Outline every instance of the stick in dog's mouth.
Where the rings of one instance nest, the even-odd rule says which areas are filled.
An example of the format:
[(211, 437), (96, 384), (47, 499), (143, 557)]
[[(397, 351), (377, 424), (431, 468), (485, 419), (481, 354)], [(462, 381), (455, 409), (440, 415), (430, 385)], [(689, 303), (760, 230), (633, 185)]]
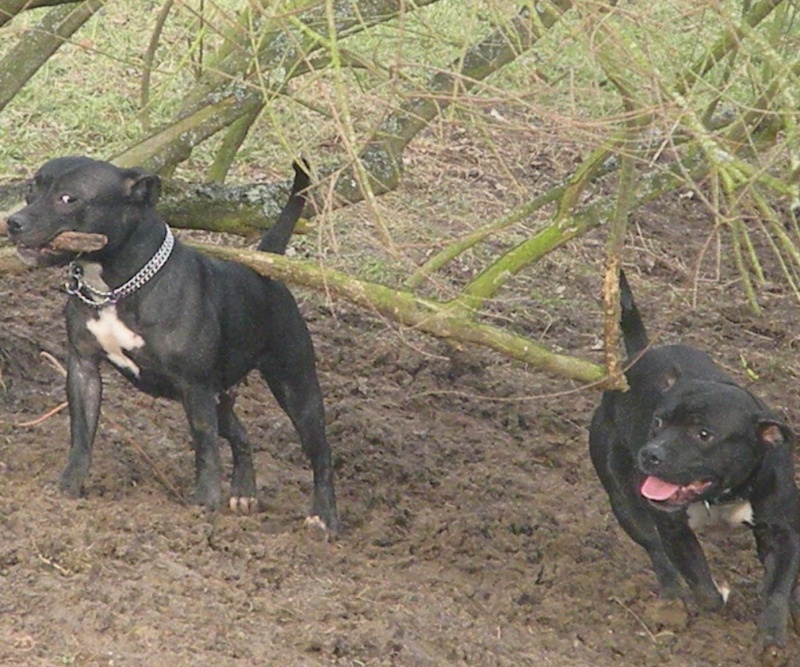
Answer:
[(65, 251), (79, 253), (84, 253), (93, 252), (102, 249), (108, 242), (108, 238), (105, 234), (73, 231), (65, 231), (53, 238), (45, 247), (51, 249), (61, 252)]
[(63, 231), (41, 247), (35, 248), (21, 244), (17, 244), (16, 248), (21, 259), (27, 264), (33, 266), (48, 266), (68, 261), (71, 256), (95, 252), (105, 247), (108, 242), (108, 237), (102, 234), (72, 231)]

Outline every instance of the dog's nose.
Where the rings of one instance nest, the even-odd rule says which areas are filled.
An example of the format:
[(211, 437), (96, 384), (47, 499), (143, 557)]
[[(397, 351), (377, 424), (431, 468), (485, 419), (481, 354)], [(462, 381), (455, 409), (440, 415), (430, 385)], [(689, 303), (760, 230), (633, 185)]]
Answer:
[(4, 226), (0, 222), (0, 233), (6, 233), (10, 235), (20, 232), (22, 228), (23, 224), (17, 215), (13, 215), (8, 217), (6, 221)]
[(648, 445), (639, 451), (638, 456), (638, 462), (640, 467), (646, 471), (651, 471), (659, 467), (664, 461), (665, 457), (662, 447), (655, 445)]

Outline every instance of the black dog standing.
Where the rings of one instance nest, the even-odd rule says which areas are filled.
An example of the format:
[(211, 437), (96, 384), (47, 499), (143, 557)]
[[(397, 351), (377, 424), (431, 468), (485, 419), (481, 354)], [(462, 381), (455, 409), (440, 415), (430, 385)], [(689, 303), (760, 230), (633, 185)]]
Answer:
[(760, 642), (764, 648), (785, 646), (790, 609), (799, 603), (794, 592), (800, 564), (800, 502), (794, 478), (791, 431), (758, 399), (734, 383), (705, 353), (681, 344), (648, 348), (647, 335), (624, 274), (620, 276), (622, 311), (621, 326), (627, 353), (633, 364), (627, 373), (629, 392), (606, 391), (592, 419), (589, 438), (591, 459), (609, 496), (614, 514), (630, 537), (647, 551), (659, 582), (662, 598), (679, 598), (684, 580), (703, 609), (720, 609), (725, 603), (728, 591), (717, 587), (693, 529), (714, 520), (748, 524), (754, 532), (759, 559), (764, 567), (764, 607), (758, 623)]
[[(295, 426), (313, 468), (314, 488), (310, 519), (336, 533), (338, 527), (330, 448), (325, 435), (323, 402), (316, 374), (314, 350), (307, 327), (289, 290), (282, 283), (263, 277), (236, 263), (210, 259), (179, 243), (154, 208), (160, 193), (159, 177), (83, 157), (65, 157), (47, 162), (35, 175), (26, 198), (27, 206), (8, 218), (8, 233), (22, 257), (31, 264), (71, 264), (66, 311), (69, 346), (67, 391), (71, 424), (71, 449), (59, 486), (67, 496), (77, 497), (88, 474), (102, 395), (100, 361), (107, 360), (138, 388), (152, 395), (182, 401), (191, 430), (196, 458), (195, 501), (213, 510), (222, 504), (219, 434), (230, 442), (233, 458), (230, 508), (250, 512), (255, 500), (256, 486), (250, 442), (233, 409), (234, 400), (230, 390), (256, 367)], [(258, 249), (282, 254), (306, 200), (301, 192), (308, 184), (308, 176), (296, 164), (293, 191), (276, 224), (263, 236)], [(108, 243), (100, 250), (80, 256), (54, 252), (47, 245), (64, 230), (106, 235)]]

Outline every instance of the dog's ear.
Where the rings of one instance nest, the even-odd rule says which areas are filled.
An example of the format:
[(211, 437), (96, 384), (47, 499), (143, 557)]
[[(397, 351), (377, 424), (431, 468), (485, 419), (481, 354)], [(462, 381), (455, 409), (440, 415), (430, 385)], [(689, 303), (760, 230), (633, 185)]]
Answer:
[(766, 446), (771, 447), (785, 443), (792, 444), (795, 440), (792, 432), (786, 425), (779, 421), (772, 419), (760, 419), (757, 425), (757, 431), (760, 441)]
[(671, 389), (681, 376), (681, 370), (678, 365), (674, 365), (660, 377), (658, 384), (658, 388), (661, 393), (664, 393), (670, 389)]
[(144, 205), (155, 206), (160, 197), (161, 191), (161, 185), (160, 178), (141, 169), (133, 168), (125, 171), (125, 186), (129, 197), (133, 202)]

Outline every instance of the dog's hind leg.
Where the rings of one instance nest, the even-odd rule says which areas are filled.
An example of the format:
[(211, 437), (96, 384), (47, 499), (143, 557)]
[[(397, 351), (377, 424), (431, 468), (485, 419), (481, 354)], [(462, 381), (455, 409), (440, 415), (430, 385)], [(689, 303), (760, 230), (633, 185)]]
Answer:
[(322, 524), (332, 535), (339, 531), (339, 520), (336, 505), (330, 447), (325, 432), (323, 401), (314, 366), (313, 349), (309, 338), (292, 349), (297, 352), (277, 359), (269, 358), (258, 367), (281, 407), (290, 418), (299, 436), (303, 450), (309, 458), (313, 472), (314, 489), (311, 512), (307, 520), (312, 524)]
[(247, 437), (246, 431), (233, 410), (235, 399), (233, 392), (223, 392), (219, 397), (217, 408), (219, 435), (229, 442), (231, 449), (233, 461), (233, 468), (229, 506), (232, 511), (247, 514), (256, 509), (256, 484), (251, 445)]
[(203, 386), (191, 385), (182, 389), (182, 400), (192, 434), (195, 453), (196, 479), (194, 501), (212, 510), (219, 509), (221, 502), (221, 464), (218, 439), (218, 426), (216, 397), (213, 391)]

